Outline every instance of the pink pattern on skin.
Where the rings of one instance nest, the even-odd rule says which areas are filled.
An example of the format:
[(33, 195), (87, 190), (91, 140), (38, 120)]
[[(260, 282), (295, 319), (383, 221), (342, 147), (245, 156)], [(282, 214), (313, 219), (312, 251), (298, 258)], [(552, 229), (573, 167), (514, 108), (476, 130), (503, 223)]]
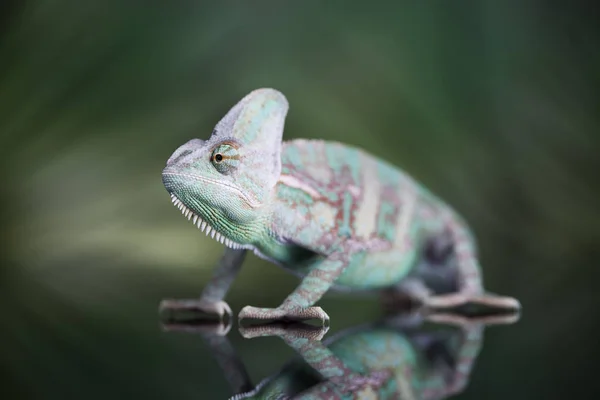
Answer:
[(369, 250), (372, 251), (383, 251), (391, 249), (391, 244), (389, 241), (376, 237), (378, 238), (373, 238), (366, 241), (362, 240), (349, 239), (345, 242), (349, 249), (354, 252)]
[(360, 188), (356, 186), (352, 185), (348, 187), (348, 191), (353, 195), (353, 197), (357, 198), (360, 196), (361, 192)]

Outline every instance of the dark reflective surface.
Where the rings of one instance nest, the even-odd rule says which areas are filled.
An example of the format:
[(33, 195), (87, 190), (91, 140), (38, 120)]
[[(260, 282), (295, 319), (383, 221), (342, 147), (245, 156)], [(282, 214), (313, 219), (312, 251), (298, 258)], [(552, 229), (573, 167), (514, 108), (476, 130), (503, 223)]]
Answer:
[(273, 322), (239, 327), (241, 335), (248, 339), (263, 337), (279, 337), (300, 356), (257, 384), (252, 384), (246, 367), (227, 337), (232, 325), (198, 320), (185, 323), (169, 323), (163, 326), (166, 330), (195, 334), (202, 339), (221, 369), (232, 390), (232, 399), (285, 399), (289, 398), (308, 399), (443, 399), (459, 394), (467, 387), (471, 372), (482, 349), (485, 326), (513, 324), (520, 315), (493, 315), (469, 318), (459, 314), (428, 314), (417, 311), (397, 311), (378, 321), (347, 328), (324, 340), (329, 327), (298, 323)]

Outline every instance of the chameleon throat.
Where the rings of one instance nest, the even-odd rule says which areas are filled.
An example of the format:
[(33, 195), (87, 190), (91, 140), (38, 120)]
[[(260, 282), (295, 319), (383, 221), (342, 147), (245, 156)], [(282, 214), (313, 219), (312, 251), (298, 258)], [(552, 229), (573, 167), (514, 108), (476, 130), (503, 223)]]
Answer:
[(246, 247), (229, 239), (222, 235), (218, 232), (205, 221), (186, 206), (172, 193), (171, 194), (172, 202), (182, 213), (187, 219), (192, 221), (201, 231), (201, 232), (205, 232), (208, 237), (209, 234), (214, 239), (230, 248), (235, 249), (242, 249)]

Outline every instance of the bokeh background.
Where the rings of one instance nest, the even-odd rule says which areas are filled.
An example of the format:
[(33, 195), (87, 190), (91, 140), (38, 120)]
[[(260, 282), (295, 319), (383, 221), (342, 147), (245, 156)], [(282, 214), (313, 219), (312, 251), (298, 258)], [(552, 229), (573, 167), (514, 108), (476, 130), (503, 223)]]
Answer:
[[(421, 2), (309, 1), (149, 1), (5, 0), (0, 3), (0, 240), (2, 316), (0, 361), (3, 399), (227, 398), (230, 389), (203, 343), (196, 336), (161, 332), (156, 310), (161, 297), (192, 297), (200, 292), (223, 247), (201, 234), (173, 208), (161, 183), (160, 172), (174, 148), (193, 137), (206, 138), (222, 115), (246, 93), (261, 86), (283, 90), (291, 105), (284, 138), (327, 138), (359, 146), (404, 168), (464, 214), (477, 234), (488, 289), (520, 298), (525, 308), (521, 321), (513, 326), (487, 329), (484, 348), (462, 399), (498, 399), (571, 398), (593, 398), (593, 371), (598, 355), (598, 302), (600, 223), (600, 180), (598, 12), (594, 2), (488, 1)], [(298, 284), (296, 278), (251, 255), (227, 299), (236, 313), (244, 304), (275, 306)], [(256, 382), (274, 372), (294, 353), (278, 339), (243, 340), (234, 328), (229, 335)], [(321, 302), (332, 318), (331, 333), (379, 315), (376, 301), (331, 294)]]

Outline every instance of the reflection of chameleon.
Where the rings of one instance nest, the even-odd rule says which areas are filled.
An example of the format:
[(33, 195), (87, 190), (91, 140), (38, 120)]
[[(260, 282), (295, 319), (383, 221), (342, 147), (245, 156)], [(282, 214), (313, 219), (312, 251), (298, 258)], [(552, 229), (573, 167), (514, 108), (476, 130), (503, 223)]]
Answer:
[[(321, 343), (319, 339), (328, 329), (297, 323), (291, 326), (279, 323), (240, 328), (244, 337), (278, 336), (301, 355), (301, 359), (293, 360), (277, 373), (252, 388), (247, 372), (224, 336), (204, 333), (204, 337), (208, 342), (236, 394), (230, 399), (342, 399), (442, 399), (461, 392), (467, 384), (472, 367), (481, 349), (485, 323), (483, 320), (470, 322), (449, 319), (454, 324), (425, 324), (420, 315), (396, 315), (375, 323), (347, 329)], [(513, 322), (515, 318), (503, 317), (497, 322), (506, 323)]]
[(353, 291), (384, 291), (405, 296), (426, 306), (440, 308), (476, 303), (517, 310), (520, 306), (516, 299), (488, 294), (484, 291), (473, 238), (464, 221), (448, 206), (401, 170), (361, 150), (338, 143), (314, 140), (281, 141), (288, 104), (284, 95), (274, 89), (260, 89), (252, 92), (235, 105), (216, 126), (208, 140), (193, 139), (177, 149), (168, 160), (162, 174), (163, 182), (175, 205), (200, 229), (226, 245), (227, 249), (213, 278), (199, 300), (169, 300), (162, 303), (163, 308), (192, 308), (221, 315), (232, 312), (223, 300), (248, 250), (288, 269), (302, 277), (300, 285), (275, 309), (245, 306), (238, 318), (275, 319), (329, 319), (320, 307), (313, 306), (332, 286)]

